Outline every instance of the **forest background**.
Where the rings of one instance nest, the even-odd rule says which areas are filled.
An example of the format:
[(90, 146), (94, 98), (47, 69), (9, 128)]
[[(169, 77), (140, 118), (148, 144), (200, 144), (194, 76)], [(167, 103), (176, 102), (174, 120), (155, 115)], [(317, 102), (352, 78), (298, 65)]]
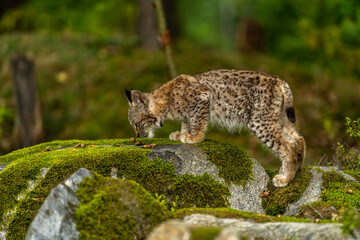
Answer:
[[(16, 115), (10, 60), (13, 53), (21, 52), (34, 61), (41, 107), (44, 134), (41, 141), (49, 141), (57, 139), (92, 139), (133, 137), (134, 133), (127, 119), (128, 104), (124, 94), (124, 88), (150, 92), (170, 79), (166, 66), (165, 56), (162, 50), (152, 0), (15, 0), (11, 1), (1, 0), (0, 5), (0, 149), (3, 154), (17, 147), (14, 141), (14, 130)], [(336, 158), (335, 150), (339, 141), (353, 147), (356, 143), (345, 134), (345, 117), (360, 118), (360, 2), (355, 0), (316, 0), (312, 1), (286, 0), (163, 0), (164, 9), (172, 41), (173, 55), (178, 74), (194, 74), (213, 69), (225, 68), (263, 71), (280, 77), (288, 82), (294, 94), (297, 123), (300, 133), (305, 137), (307, 144), (306, 164), (324, 164)], [(266, 166), (272, 168), (280, 167), (280, 162), (247, 131), (242, 129), (239, 137), (211, 127), (206, 137), (236, 144), (246, 150)], [(163, 129), (157, 132), (157, 137), (168, 137), (169, 133), (181, 127), (178, 122), (166, 122)]]

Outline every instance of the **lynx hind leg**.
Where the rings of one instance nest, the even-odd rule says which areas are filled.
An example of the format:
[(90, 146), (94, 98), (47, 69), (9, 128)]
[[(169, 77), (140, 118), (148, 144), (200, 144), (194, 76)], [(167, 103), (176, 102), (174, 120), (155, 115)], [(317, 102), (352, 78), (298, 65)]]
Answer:
[(296, 150), (297, 168), (296, 168), (297, 170), (301, 168), (304, 159), (306, 154), (306, 146), (305, 139), (300, 135), (298, 133), (295, 128), (295, 126), (291, 123), (284, 128), (284, 130), (296, 143)]
[[(277, 124), (269, 124), (268, 126), (256, 129), (252, 129), (255, 134), (264, 144), (275, 152), (282, 161), (282, 165), (278, 174), (272, 179), (274, 186), (279, 187), (284, 187), (294, 179), (297, 168), (297, 155), (296, 151), (297, 145), (296, 141), (291, 137)], [(267, 129), (265, 132), (260, 129)]]
[(279, 141), (283, 143), (279, 146), (275, 147), (273, 150), (277, 153), (280, 158), (282, 162), (282, 165), (280, 169), (278, 174), (272, 179), (274, 186), (279, 187), (284, 187), (287, 185), (294, 179), (296, 172), (301, 165), (299, 165), (296, 151), (297, 145), (295, 141), (291, 141), (287, 138), (285, 137), (281, 137)]

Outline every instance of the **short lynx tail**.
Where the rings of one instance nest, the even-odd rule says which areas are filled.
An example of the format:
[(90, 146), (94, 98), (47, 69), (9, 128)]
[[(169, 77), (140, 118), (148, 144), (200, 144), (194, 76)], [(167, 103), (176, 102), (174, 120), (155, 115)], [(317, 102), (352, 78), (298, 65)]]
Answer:
[(285, 109), (288, 118), (290, 121), (290, 122), (294, 123), (296, 122), (295, 111), (293, 107), (288, 107), (287, 109), (286, 107), (286, 111)]
[(283, 94), (284, 104), (284, 109), (288, 118), (290, 121), (290, 122), (294, 123), (296, 122), (295, 111), (293, 105), (293, 98), (292, 93), (288, 85), (284, 80), (282, 86), (281, 84), (281, 89)]

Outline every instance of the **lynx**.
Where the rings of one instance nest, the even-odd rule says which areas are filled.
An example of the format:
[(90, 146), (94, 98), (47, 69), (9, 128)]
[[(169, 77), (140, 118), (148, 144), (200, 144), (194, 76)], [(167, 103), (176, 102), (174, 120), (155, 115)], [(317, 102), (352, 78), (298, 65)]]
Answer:
[(135, 90), (125, 91), (129, 103), (128, 118), (138, 137), (145, 137), (152, 138), (156, 129), (162, 127), (163, 121), (167, 119), (181, 121), (181, 131), (177, 131), (170, 134), (169, 138), (175, 141), (179, 140), (184, 143), (197, 143), (203, 141), (209, 122), (226, 128), (233, 132), (245, 125), (263, 143), (275, 152), (282, 161), (282, 165), (277, 175), (272, 180), (275, 187), (284, 187), (294, 179), (297, 170), (301, 167), (305, 152), (305, 139), (297, 133), (295, 126), (295, 113), (293, 105), (293, 96), (287, 83), (279, 78), (265, 73), (250, 71), (226, 70), (212, 70), (194, 76), (186, 75), (181, 75), (163, 85), (159, 88), (150, 93), (142, 93)]

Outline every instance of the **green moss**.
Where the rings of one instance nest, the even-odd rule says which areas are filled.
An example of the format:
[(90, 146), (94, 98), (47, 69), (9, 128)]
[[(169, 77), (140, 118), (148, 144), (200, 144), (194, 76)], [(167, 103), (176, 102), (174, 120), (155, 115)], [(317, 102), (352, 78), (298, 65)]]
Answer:
[[(52, 149), (56, 149), (60, 147), (72, 147), (77, 144), (96, 145), (100, 146), (102, 145), (113, 146), (130, 145), (134, 145), (135, 143), (130, 141), (130, 139), (105, 139), (101, 140), (58, 140), (50, 142), (43, 143), (30, 147), (17, 150), (3, 156), (0, 156), (0, 163), (9, 163), (22, 157), (26, 156), (30, 154), (39, 153), (47, 147), (51, 147)], [(140, 141), (145, 144), (149, 144), (154, 143), (158, 145), (170, 145), (182, 143), (177, 141), (173, 141), (164, 138), (152, 139), (143, 138), (139, 138), (135, 141)]]
[[(263, 208), (266, 209), (266, 214), (271, 215), (283, 214), (285, 211), (288, 204), (295, 202), (299, 200), (305, 190), (308, 186), (311, 178), (311, 174), (308, 167), (303, 167), (296, 175), (295, 179), (285, 187), (281, 188), (277, 188), (273, 185), (271, 180), (269, 182), (268, 187), (270, 191), (270, 195), (268, 197), (264, 197), (262, 203)], [(272, 179), (275, 174), (277, 174), (273, 171), (267, 171), (271, 179)]]
[(193, 229), (191, 233), (191, 240), (212, 240), (220, 233), (221, 229), (222, 228), (212, 227), (199, 227), (194, 229)]
[(207, 156), (208, 160), (219, 168), (219, 176), (224, 179), (227, 184), (233, 183), (245, 186), (246, 182), (252, 179), (252, 171), (253, 163), (249, 154), (243, 151), (239, 148), (233, 145), (216, 141), (210, 140), (206, 140), (206, 141), (196, 144), (197, 146), (201, 147), (203, 151)]
[(254, 213), (252, 212), (247, 212), (229, 208), (187, 208), (185, 209), (180, 209), (175, 211), (175, 213), (177, 218), (183, 218), (186, 216), (197, 213), (202, 214), (206, 214), (214, 216), (220, 218), (229, 218), (248, 219), (252, 219), (256, 222), (261, 222), (259, 223), (268, 222), (309, 222), (309, 220), (292, 217), (287, 217), (283, 216), (279, 217), (275, 217), (267, 215)]
[(144, 239), (151, 230), (161, 222), (171, 217), (171, 214), (164, 205), (154, 198), (142, 187), (138, 184), (132, 181), (125, 181), (107, 177), (107, 178), (96, 175), (92, 178), (87, 178), (81, 183), (77, 192), (77, 196), (81, 203), (77, 209), (75, 215), (77, 229), (80, 233), (80, 239)]
[(355, 178), (359, 183), (360, 181), (360, 169), (357, 169), (353, 170), (344, 170), (344, 172), (350, 175)]
[[(315, 202), (310, 205), (312, 206), (303, 206), (301, 209), (301, 216), (311, 217), (316, 218), (320, 218), (319, 213), (326, 219), (333, 219), (334, 214), (339, 215), (341, 209), (346, 208), (360, 208), (360, 185), (359, 183), (347, 180), (342, 176), (333, 170), (329, 172), (318, 170), (322, 173), (323, 185), (324, 189), (320, 195), (321, 201)], [(352, 193), (347, 192), (351, 188)]]
[[(132, 143), (128, 140), (113, 139), (115, 140), (85, 141), (58, 141), (42, 144), (26, 149), (19, 150), (2, 157), (2, 162), (12, 162), (9, 166), (0, 173), (0, 213), (1, 217), (9, 209), (17, 204), (16, 196), (27, 188), (28, 180), (36, 180), (41, 168), (46, 167), (50, 168), (45, 177), (41, 179), (33, 190), (28, 193), (22, 201), (18, 204), (16, 213), (9, 225), (8, 239), (20, 239), (24, 238), (27, 228), (44, 200), (55, 186), (66, 179), (79, 168), (83, 167), (105, 176), (109, 176), (112, 167), (118, 168), (118, 177), (135, 181), (152, 194), (164, 195), (169, 203), (175, 202), (182, 207), (200, 206), (223, 207), (228, 205), (229, 188), (217, 182), (207, 174), (200, 176), (191, 176), (187, 175), (177, 176), (173, 165), (158, 159), (151, 160), (145, 155), (151, 151), (137, 147), (118, 147), (118, 145), (127, 145)], [(47, 152), (41, 152), (47, 145), (55, 149), (62, 146), (73, 146), (80, 143), (92, 144), (98, 147), (77, 148), (75, 152), (73, 147), (65, 148)], [(168, 140), (158, 139), (140, 139), (146, 143), (165, 144), (175, 144)]]
[[(360, 184), (352, 181), (347, 180), (342, 176), (334, 171), (329, 172), (322, 172), (323, 185), (326, 190), (321, 192), (322, 203), (331, 205), (337, 209), (341, 207), (349, 208), (351, 207), (360, 208)], [(348, 189), (352, 189), (352, 194), (348, 193)]]
[(202, 176), (195, 176), (186, 174), (176, 179), (173, 185), (172, 189), (173, 193), (168, 195), (174, 195), (177, 197), (173, 201), (175, 200), (179, 208), (192, 207), (196, 206), (199, 207), (225, 207), (229, 205), (227, 198), (231, 195), (228, 187), (226, 187), (221, 184), (217, 182), (209, 175), (206, 173)]

